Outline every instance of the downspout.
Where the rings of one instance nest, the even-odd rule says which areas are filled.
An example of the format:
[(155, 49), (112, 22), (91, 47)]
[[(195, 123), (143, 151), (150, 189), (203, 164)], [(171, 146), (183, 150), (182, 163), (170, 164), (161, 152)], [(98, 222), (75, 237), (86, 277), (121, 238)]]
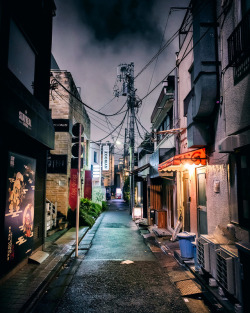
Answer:
[[(179, 79), (178, 72), (178, 52), (176, 52), (176, 60), (175, 77), (175, 94), (174, 111), (174, 122), (175, 128), (179, 128), (179, 115), (178, 104), (179, 100), (178, 95), (178, 83)], [(180, 153), (179, 140), (179, 134), (175, 135), (175, 142), (176, 154), (178, 154)]]

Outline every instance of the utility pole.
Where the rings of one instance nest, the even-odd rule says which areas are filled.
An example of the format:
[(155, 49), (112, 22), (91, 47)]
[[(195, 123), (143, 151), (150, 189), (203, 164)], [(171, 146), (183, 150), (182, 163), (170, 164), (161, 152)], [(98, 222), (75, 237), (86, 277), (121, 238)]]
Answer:
[(138, 102), (136, 98), (134, 86), (134, 64), (133, 62), (129, 64), (120, 64), (117, 69), (117, 77), (120, 82), (122, 82), (122, 86), (120, 91), (116, 84), (114, 88), (114, 93), (117, 97), (121, 95), (127, 96), (127, 103), (129, 111), (129, 144), (130, 162), (129, 166), (130, 176), (130, 214), (132, 214), (132, 210), (134, 206), (134, 176), (133, 172), (134, 168), (134, 142), (135, 144), (134, 135), (135, 111), (135, 106), (137, 106)]
[(134, 141), (135, 143), (134, 136), (134, 132), (135, 112), (135, 100), (134, 79), (134, 63), (131, 63), (130, 74), (130, 76), (128, 76), (128, 94), (127, 98), (128, 104), (130, 111), (130, 122), (129, 139), (130, 163), (130, 214), (132, 214), (132, 210), (134, 206), (134, 173), (133, 175), (134, 167)]

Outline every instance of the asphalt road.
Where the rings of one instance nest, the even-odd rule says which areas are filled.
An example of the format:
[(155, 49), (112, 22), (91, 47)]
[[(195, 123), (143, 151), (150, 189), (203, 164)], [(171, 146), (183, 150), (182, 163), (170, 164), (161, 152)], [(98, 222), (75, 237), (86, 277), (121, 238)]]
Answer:
[(165, 268), (161, 267), (158, 260), (145, 243), (143, 238), (140, 234), (138, 228), (131, 218), (128, 208), (122, 200), (113, 200), (108, 211), (103, 214), (103, 218), (95, 234), (91, 247), (85, 256), (79, 254), (79, 259), (73, 259), (65, 266), (65, 270), (51, 286), (48, 291), (33, 312), (54, 312), (58, 313), (81, 312), (101, 312), (128, 313), (132, 312), (143, 313), (189, 312), (189, 311), (179, 291), (170, 280)]

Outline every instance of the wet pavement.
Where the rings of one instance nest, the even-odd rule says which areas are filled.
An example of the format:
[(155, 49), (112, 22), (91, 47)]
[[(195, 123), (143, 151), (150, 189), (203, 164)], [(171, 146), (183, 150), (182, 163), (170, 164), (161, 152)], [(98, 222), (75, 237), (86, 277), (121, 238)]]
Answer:
[(40, 264), (27, 264), (14, 275), (0, 284), (0, 311), (9, 313), (24, 312), (42, 313), (71, 312), (137, 312), (147, 313), (154, 312), (212, 312), (205, 303), (203, 295), (206, 291), (198, 284), (194, 276), (174, 258), (173, 249), (164, 248), (163, 242), (152, 233), (149, 228), (138, 225), (132, 219), (127, 205), (121, 200), (111, 200), (109, 211), (103, 212), (91, 229), (81, 229), (79, 233), (80, 244), (77, 259), (74, 254), (75, 246), (74, 229), (70, 229), (58, 239), (49, 243), (45, 250), (49, 253), (49, 257)]
[(190, 305), (193, 301), (182, 296), (181, 291), (176, 286), (176, 282), (172, 280), (168, 272), (179, 271), (184, 272), (172, 255), (167, 255), (155, 244), (155, 240), (149, 236), (146, 241), (142, 234), (144, 230), (140, 230), (129, 214), (128, 208), (122, 200), (113, 200), (108, 211), (102, 214), (102, 219), (95, 233), (89, 250), (81, 250), (81, 243), (79, 247), (79, 258), (71, 261), (52, 284), (39, 303), (32, 311), (36, 313), (43, 312), (68, 312), (115, 312), (119, 313), (132, 312), (150, 313), (155, 312), (210, 312), (201, 300), (196, 299), (195, 305)]

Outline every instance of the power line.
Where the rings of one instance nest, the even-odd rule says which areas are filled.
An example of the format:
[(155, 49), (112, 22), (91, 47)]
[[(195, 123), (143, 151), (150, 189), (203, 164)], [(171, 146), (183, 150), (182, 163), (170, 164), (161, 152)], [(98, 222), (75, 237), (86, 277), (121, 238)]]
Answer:
[[(74, 108), (70, 103), (70, 102), (65, 99), (64, 96), (57, 91), (56, 90), (52, 90), (58, 95), (56, 96), (60, 101), (59, 97), (67, 104), (73, 108), (74, 110)], [(98, 125), (96, 125), (92, 120), (91, 122), (92, 124), (102, 131), (106, 132), (104, 133), (110, 133), (106, 131), (108, 130), (103, 129)], [(98, 122), (103, 126), (105, 127), (106, 126), (102, 124), (94, 118), (92, 116), (91, 119), (93, 119), (97, 122)], [(83, 114), (80, 113), (81, 116), (84, 117)], [(90, 111), (89, 113), (93, 115), (92, 111), (91, 113)], [(111, 123), (112, 127), (115, 127), (112, 125)], [(53, 97), (52, 93), (51, 96)], [(119, 128), (120, 123), (118, 126)]]
[[(158, 51), (151, 59), (142, 69), (135, 77), (135, 79), (153, 62), (172, 42), (179, 34), (180, 31), (182, 27), (180, 27), (169, 39)], [(209, 0), (207, 0), (207, 2), (200, 4), (198, 11), (199, 13), (209, 2)], [(192, 23), (188, 21), (187, 20), (185, 25), (181, 25), (184, 27), (187, 27), (188, 23)], [(177, 7), (175, 8), (171, 8), (170, 11), (174, 9), (174, 11), (177, 11)], [(189, 7), (185, 8), (180, 7), (180, 9), (190, 9)]]
[(123, 124), (124, 121), (128, 112), (128, 109), (127, 109), (125, 114), (120, 124), (112, 131), (106, 136), (103, 138), (97, 141), (102, 141), (108, 137), (122, 124)]
[[(163, 32), (159, 51), (161, 48), (163, 43), (166, 30), (169, 18), (171, 13), (171, 9), (170, 8), (169, 12), (165, 25), (164, 31)], [(154, 75), (158, 60), (159, 54), (158, 54), (156, 59), (153, 71), (151, 77), (149, 85), (147, 91), (148, 92), (151, 86), (152, 80)], [(142, 114), (144, 106), (145, 108), (146, 102), (147, 101), (145, 101), (141, 108), (140, 117)], [(137, 126), (138, 128), (138, 125)]]
[(53, 80), (54, 81), (59, 84), (62, 88), (72, 96), (78, 101), (85, 106), (91, 110), (103, 116), (113, 116), (121, 114), (125, 112), (126, 112), (126, 110), (122, 111), (122, 110), (124, 107), (126, 103), (122, 106), (123, 107), (116, 112), (117, 113), (111, 114), (105, 114), (98, 111), (92, 108), (77, 97), (69, 90), (60, 82), (55, 78), (52, 78), (54, 79), (50, 82), (53, 84)]

